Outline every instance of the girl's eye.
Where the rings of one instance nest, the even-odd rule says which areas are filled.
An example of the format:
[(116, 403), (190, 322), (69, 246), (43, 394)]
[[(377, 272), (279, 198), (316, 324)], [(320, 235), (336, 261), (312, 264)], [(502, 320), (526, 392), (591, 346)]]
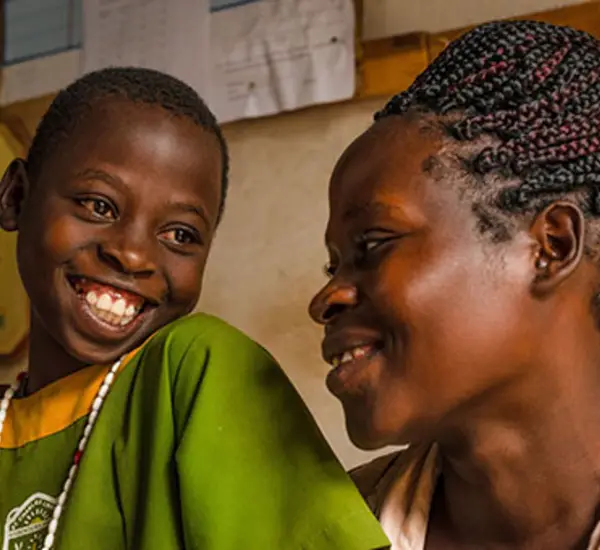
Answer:
[(195, 244), (199, 242), (199, 239), (196, 234), (190, 230), (185, 229), (181, 228), (173, 228), (161, 234), (163, 240), (179, 245)]
[(112, 220), (116, 219), (116, 212), (112, 205), (106, 200), (94, 198), (79, 199), (79, 204), (84, 207), (87, 211), (95, 217), (108, 220)]

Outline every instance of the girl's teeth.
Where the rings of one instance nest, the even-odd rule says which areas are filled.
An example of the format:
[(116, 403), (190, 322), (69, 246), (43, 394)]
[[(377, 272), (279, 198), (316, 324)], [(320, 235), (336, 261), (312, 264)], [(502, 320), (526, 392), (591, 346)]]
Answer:
[(97, 309), (95, 313), (99, 317), (103, 320), (108, 322), (109, 321), (111, 316), (109, 312), (105, 310), (101, 309)]
[(363, 358), (366, 354), (366, 350), (363, 348), (357, 348), (352, 351), (352, 353), (354, 358), (357, 359)]
[(111, 313), (116, 316), (120, 317), (125, 313), (127, 305), (124, 299), (120, 298), (114, 302), (111, 309)]
[(108, 312), (111, 310), (112, 306), (112, 301), (111, 297), (107, 294), (106, 293), (101, 295), (96, 305), (96, 307), (100, 310), (105, 310), (103, 311)]
[(345, 363), (351, 361), (353, 358), (353, 356), (351, 352), (350, 351), (346, 351), (342, 356), (341, 361), (341, 363)]
[(85, 300), (93, 314), (103, 321), (116, 326), (125, 326), (133, 320), (140, 310), (131, 304), (128, 305), (125, 299), (121, 298), (114, 300), (108, 293), (104, 293), (99, 296), (95, 291), (89, 291), (85, 296)]

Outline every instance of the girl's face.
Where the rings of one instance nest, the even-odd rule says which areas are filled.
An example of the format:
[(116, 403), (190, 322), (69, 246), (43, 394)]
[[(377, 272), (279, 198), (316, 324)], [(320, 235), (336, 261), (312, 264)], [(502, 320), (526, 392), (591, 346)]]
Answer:
[[(32, 331), (46, 334), (70, 356), (84, 363), (106, 364), (142, 343), (154, 331), (192, 310), (200, 293), (203, 273), (216, 225), (221, 191), (221, 160), (218, 142), (212, 134), (183, 117), (176, 117), (160, 107), (137, 104), (123, 99), (98, 101), (85, 119), (46, 161), (42, 173), (34, 185), (18, 219), (19, 238), (18, 255), (20, 272), (32, 304), (34, 314)], [(9, 170), (0, 187), (0, 194), (13, 194), (15, 204), (26, 186), (22, 173)]]
[(330, 258), (330, 281), (314, 298), (309, 311), (314, 320), (324, 326), (323, 357), (334, 366), (327, 378), (328, 389), (342, 401), (351, 440), (360, 448), (375, 448), (390, 444), (401, 444), (433, 437), (450, 423), (460, 423), (466, 412), (473, 415), (484, 401), (489, 408), (493, 398), (524, 376), (522, 367), (536, 350), (536, 308), (530, 290), (534, 248), (526, 232), (518, 233), (513, 239), (497, 245), (479, 231), (464, 177), (451, 155), (460, 145), (444, 138), (440, 130), (425, 127), (417, 116), (384, 118), (354, 142), (339, 160), (330, 184), (330, 215), (325, 238)]

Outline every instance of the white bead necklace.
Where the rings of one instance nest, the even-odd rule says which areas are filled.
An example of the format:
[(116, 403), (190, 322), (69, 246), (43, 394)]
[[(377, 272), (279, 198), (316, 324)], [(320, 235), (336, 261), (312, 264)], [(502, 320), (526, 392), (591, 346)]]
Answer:
[[(105, 399), (114, 381), (117, 372), (123, 359), (119, 359), (111, 368), (105, 377), (96, 395), (91, 407), (87, 422), (73, 458), (73, 462), (54, 509), (52, 519), (49, 524), (48, 531), (41, 550), (50, 550), (54, 547), (55, 537), (61, 515), (78, 471), (80, 462)], [(10, 403), (26, 374), (22, 372), (17, 378), (16, 382), (7, 389), (0, 404), (0, 443), (7, 413)]]

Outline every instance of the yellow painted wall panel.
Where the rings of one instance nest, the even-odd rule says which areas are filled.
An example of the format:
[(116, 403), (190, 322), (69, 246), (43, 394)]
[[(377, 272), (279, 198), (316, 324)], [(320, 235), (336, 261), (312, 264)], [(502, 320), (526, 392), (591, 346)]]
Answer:
[[(16, 264), (16, 248), (17, 234), (0, 231), (0, 357), (6, 362), (9, 357), (13, 358), (22, 346), (28, 333), (29, 311), (27, 296), (21, 283)], [(3, 172), (16, 155), (22, 154), (20, 146), (5, 125), (0, 125), (0, 168)]]

